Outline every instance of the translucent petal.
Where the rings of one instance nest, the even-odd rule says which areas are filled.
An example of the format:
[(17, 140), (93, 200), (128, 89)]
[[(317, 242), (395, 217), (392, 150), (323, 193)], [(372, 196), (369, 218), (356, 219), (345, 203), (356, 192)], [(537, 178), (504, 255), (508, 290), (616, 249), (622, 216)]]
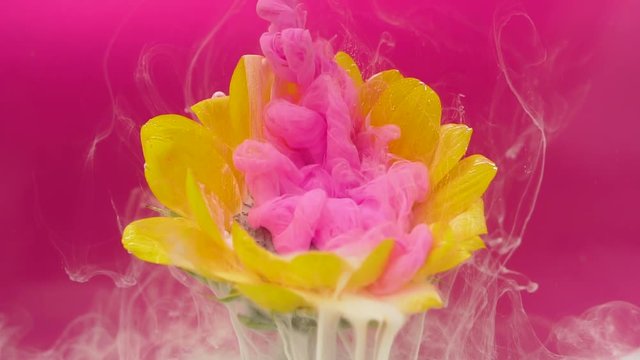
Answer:
[(161, 115), (148, 121), (141, 129), (141, 138), (145, 160), (145, 175), (150, 188), (159, 201), (171, 209), (182, 215), (190, 215), (186, 193), (185, 182), (188, 168), (193, 172), (193, 177), (202, 185), (205, 196), (218, 203), (222, 210), (226, 222), (240, 209), (241, 203), (239, 189), (230, 166), (216, 151), (215, 141), (209, 131), (199, 124), (187, 118), (177, 115)]
[(360, 70), (355, 62), (351, 56), (344, 52), (340, 51), (335, 55), (335, 60), (341, 68), (345, 70), (356, 86), (359, 86), (363, 84), (362, 76)]
[(270, 98), (273, 81), (273, 75), (267, 62), (262, 56), (254, 55), (245, 55), (239, 61), (232, 75), (229, 92), (229, 106), (230, 122), (226, 128), (227, 130), (225, 135), (233, 148), (248, 138), (261, 138), (264, 109)]
[(366, 116), (371, 110), (374, 105), (378, 100), (383, 92), (389, 87), (389, 85), (404, 78), (399, 71), (394, 69), (395, 70), (389, 70), (378, 73), (369, 78), (360, 89), (360, 97), (362, 114)]
[(250, 283), (248, 284), (236, 284), (235, 287), (238, 291), (250, 299), (259, 306), (265, 309), (277, 312), (291, 312), (299, 308), (305, 307), (309, 307), (309, 304), (299, 295), (285, 288), (273, 284), (261, 283)]
[(394, 304), (399, 310), (406, 314), (421, 313), (433, 308), (441, 308), (443, 305), (442, 300), (435, 287), (428, 283), (423, 283), (419, 284), (412, 284), (397, 292), (392, 295), (383, 298), (380, 300)]
[(357, 270), (352, 275), (347, 286), (347, 288), (352, 290), (361, 288), (371, 284), (381, 275), (384, 270), (394, 245), (394, 240), (388, 239), (379, 244), (365, 259)]
[(317, 290), (334, 290), (340, 281), (350, 272), (351, 268), (343, 259), (334, 253), (315, 251), (306, 252), (288, 259), (274, 254), (259, 246), (251, 236), (239, 224), (233, 223), (232, 230), (234, 249), (244, 266), (258, 274), (268, 281), (289, 287)]
[(439, 184), (434, 190), (427, 204), (425, 211), (426, 220), (428, 224), (449, 220), (469, 208), (485, 191), (497, 172), (497, 168), (493, 162), (481, 155), (472, 155), (459, 162)]
[(401, 131), (401, 135), (399, 139), (392, 141), (389, 145), (389, 151), (398, 156), (408, 160), (419, 161), (429, 164), (436, 148), (439, 135), (441, 108), (440, 100), (437, 94), (425, 84), (416, 79), (410, 78), (405, 78), (391, 84), (382, 94), (372, 109), (370, 116), (371, 124), (377, 126), (392, 124), (397, 125)]
[(464, 155), (466, 151), (472, 135), (472, 129), (462, 124), (446, 124), (441, 127), (438, 143), (433, 159), (429, 167), (430, 181), (430, 185), (433, 189), (439, 182), (458, 162)]
[(192, 222), (186, 219), (177, 217), (153, 217), (135, 221), (129, 224), (124, 230), (122, 240), (123, 245), (129, 252), (142, 260), (156, 264), (173, 265), (209, 278), (230, 281), (238, 281), (249, 282), (256, 278), (238, 268), (236, 259), (229, 249), (221, 247), (213, 241)]

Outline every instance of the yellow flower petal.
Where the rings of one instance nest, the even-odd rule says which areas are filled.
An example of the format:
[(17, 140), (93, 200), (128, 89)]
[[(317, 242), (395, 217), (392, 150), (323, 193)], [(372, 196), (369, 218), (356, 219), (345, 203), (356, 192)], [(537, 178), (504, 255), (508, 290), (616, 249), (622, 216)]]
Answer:
[(222, 214), (214, 215), (212, 218), (212, 213), (220, 213), (221, 211), (215, 202), (208, 202), (203, 196), (202, 189), (194, 177), (192, 171), (188, 168), (186, 183), (186, 194), (190, 212), (198, 225), (211, 239), (218, 246), (224, 248), (228, 248), (227, 244), (224, 241), (220, 229), (214, 220), (214, 217), (219, 218)]
[(449, 223), (450, 226), (456, 239), (467, 239), (478, 235), (487, 234), (487, 229), (484, 212), (484, 203), (482, 199), (476, 199), (466, 211), (452, 219)]
[(434, 248), (430, 253), (426, 263), (425, 264), (425, 270), (418, 273), (417, 277), (421, 278), (424, 277), (447, 271), (457, 266), (470, 258), (472, 254), (470, 252), (462, 250), (458, 245), (453, 242), (446, 242)]
[(223, 140), (225, 139), (224, 135), (228, 128), (230, 119), (229, 108), (229, 96), (223, 96), (219, 97), (209, 98), (201, 101), (192, 106), (191, 109), (205, 127), (211, 129), (215, 136), (219, 137)]
[(438, 223), (432, 224), (431, 229), (433, 237), (433, 246), (424, 265), (418, 272), (415, 279), (423, 279), (430, 275), (449, 270), (470, 258), (473, 252), (480, 249), (485, 248), (484, 242), (478, 235), (486, 234), (487, 230), (484, 212), (484, 205), (482, 199), (476, 199), (467, 210), (450, 220), (447, 224), (443, 223)]
[(366, 81), (366, 82), (360, 89), (361, 112), (364, 116), (368, 115), (374, 105), (378, 100), (383, 92), (393, 83), (404, 78), (399, 71), (394, 69), (381, 72), (374, 75)]
[(371, 284), (381, 275), (386, 265), (394, 244), (394, 240), (388, 239), (382, 242), (373, 250), (368, 255), (357, 270), (353, 273), (346, 287), (351, 290), (362, 288)]
[(484, 242), (480, 236), (472, 236), (460, 242), (460, 247), (467, 251), (472, 252), (474, 252), (478, 250), (486, 248), (486, 247)]
[(221, 248), (214, 242), (193, 223), (187, 219), (176, 217), (153, 217), (134, 221), (124, 229), (122, 240), (123, 245), (129, 252), (142, 260), (156, 264), (173, 265), (198, 274), (207, 278), (231, 281), (242, 281), (247, 282), (253, 279), (251, 275), (238, 270), (235, 258), (228, 248)]
[[(129, 224), (125, 229), (123, 233), (122, 240), (123, 246), (132, 254), (142, 260), (153, 263), (165, 265), (172, 264), (170, 254), (169, 245), (163, 240), (158, 232), (162, 232), (162, 237), (174, 238), (183, 236), (182, 228), (186, 227), (185, 220), (181, 218), (174, 218), (154, 217), (135, 221)], [(189, 264), (182, 264), (183, 267), (189, 267)]]
[(458, 242), (452, 241), (447, 241), (440, 244), (432, 249), (423, 268), (419, 271), (415, 277), (417, 279), (423, 279), (428, 276), (453, 269), (464, 262), (471, 257), (473, 252), (485, 247), (484, 243), (478, 235)]
[(187, 118), (177, 115), (161, 115), (148, 121), (141, 129), (141, 138), (145, 160), (145, 175), (150, 188), (158, 200), (166, 206), (182, 215), (190, 215), (185, 192), (185, 180), (187, 176), (187, 168), (192, 170), (194, 178), (203, 185), (206, 196), (217, 201), (223, 210), (225, 217), (224, 222), (229, 222), (232, 215), (239, 211), (241, 204), (239, 189), (230, 166), (217, 152), (215, 142), (210, 132), (202, 126)]
[(304, 299), (304, 298), (288, 289), (273, 284), (263, 283), (249, 283), (247, 284), (236, 284), (235, 287), (238, 291), (250, 299), (259, 306), (265, 309), (277, 312), (291, 312), (299, 308), (308, 307), (310, 306)]
[(465, 154), (472, 135), (472, 129), (462, 124), (446, 124), (441, 127), (438, 143), (432, 163), (429, 167), (430, 183), (431, 188), (435, 188), (438, 183), (458, 162)]
[(340, 67), (344, 69), (357, 87), (359, 87), (363, 82), (361, 73), (357, 65), (351, 56), (344, 52), (340, 51), (335, 54), (335, 60)]
[(441, 108), (440, 100), (437, 94), (425, 84), (416, 79), (410, 78), (405, 78), (391, 84), (382, 94), (372, 109), (370, 116), (371, 124), (375, 126), (394, 124), (401, 129), (401, 137), (389, 144), (389, 151), (398, 156), (408, 160), (419, 161), (429, 164), (435, 150), (439, 135)]
[(230, 121), (229, 104), (229, 95), (206, 99), (201, 101), (192, 106), (191, 109), (203, 125), (210, 130), (215, 139), (216, 149), (218, 152), (230, 166), (240, 189), (244, 186), (244, 175), (234, 167), (232, 158), (235, 145), (231, 140), (234, 138), (228, 134)]
[(231, 145), (232, 149), (248, 138), (262, 138), (263, 113), (265, 105), (269, 102), (273, 80), (273, 75), (267, 62), (262, 56), (254, 55), (245, 55), (239, 61), (232, 75), (229, 92), (229, 106), (230, 122), (226, 128), (225, 135)]
[(448, 270), (463, 262), (471, 256), (471, 252), (463, 250), (456, 241), (453, 232), (449, 226), (441, 223), (431, 225), (431, 229), (433, 237), (433, 245), (424, 264), (414, 277), (414, 280), (421, 281), (428, 276)]
[(441, 272), (446, 271), (460, 264), (470, 258), (473, 252), (480, 249), (485, 248), (484, 242), (478, 235), (485, 234), (487, 230), (484, 214), (484, 208), (482, 199), (477, 199), (466, 211), (450, 220), (448, 224), (440, 223), (432, 224), (431, 229), (433, 237), (433, 246), (424, 265), (416, 274), (415, 279), (423, 279), (428, 276)]
[(497, 172), (497, 168), (493, 162), (481, 155), (472, 155), (459, 162), (439, 184), (434, 190), (425, 209), (427, 224), (449, 220), (469, 208), (485, 191)]
[(399, 310), (406, 314), (421, 313), (433, 308), (441, 308), (443, 304), (442, 300), (435, 287), (428, 283), (423, 283), (419, 284), (412, 284), (397, 292), (389, 296), (384, 297), (380, 300), (394, 304)]
[(258, 245), (252, 237), (238, 224), (234, 223), (232, 227), (232, 233), (234, 249), (244, 266), (263, 277), (267, 281), (294, 288), (318, 290), (334, 290), (342, 278), (351, 270), (349, 265), (339, 256), (331, 252), (310, 251), (297, 255), (290, 259), (286, 259), (270, 252)]

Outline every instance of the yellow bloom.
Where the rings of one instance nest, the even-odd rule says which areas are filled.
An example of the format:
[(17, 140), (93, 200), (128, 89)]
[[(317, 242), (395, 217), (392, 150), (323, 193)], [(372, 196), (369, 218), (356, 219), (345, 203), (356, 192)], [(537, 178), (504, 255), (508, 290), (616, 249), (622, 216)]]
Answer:
[[(368, 254), (344, 257), (329, 251), (312, 251), (282, 256), (263, 248), (243, 226), (233, 219), (243, 210), (243, 200), (248, 197), (242, 174), (233, 165), (231, 158), (234, 150), (244, 139), (263, 139), (263, 111), (272, 94), (295, 94), (298, 90), (290, 83), (276, 83), (269, 65), (262, 56), (243, 56), (233, 73), (228, 96), (204, 100), (191, 107), (199, 122), (177, 115), (161, 115), (150, 120), (142, 127), (141, 136), (145, 162), (145, 175), (151, 191), (162, 204), (176, 213), (179, 217), (157, 217), (139, 220), (127, 225), (122, 240), (125, 248), (140, 259), (157, 264), (173, 265), (212, 280), (228, 282), (237, 291), (264, 308), (279, 312), (287, 312), (300, 308), (316, 308), (326, 299), (340, 300), (341, 296), (375, 298), (366, 290), (383, 272), (393, 248), (393, 239), (384, 240)], [(375, 126), (396, 125), (401, 129), (401, 137), (389, 144), (389, 151), (399, 158), (423, 162), (429, 170), (430, 190), (427, 200), (415, 206), (412, 219), (415, 224), (426, 223), (433, 234), (434, 243), (423, 266), (408, 285), (393, 294), (375, 297), (379, 301), (389, 303), (407, 315), (443, 305), (441, 299), (429, 280), (432, 275), (455, 267), (484, 246), (479, 236), (487, 232), (481, 196), (495, 175), (496, 166), (480, 154), (464, 157), (471, 135), (471, 129), (461, 124), (440, 125), (441, 107), (437, 93), (418, 80), (404, 77), (396, 70), (384, 71), (363, 82), (359, 69), (346, 53), (338, 53), (335, 60), (348, 74), (359, 93), (359, 112)]]

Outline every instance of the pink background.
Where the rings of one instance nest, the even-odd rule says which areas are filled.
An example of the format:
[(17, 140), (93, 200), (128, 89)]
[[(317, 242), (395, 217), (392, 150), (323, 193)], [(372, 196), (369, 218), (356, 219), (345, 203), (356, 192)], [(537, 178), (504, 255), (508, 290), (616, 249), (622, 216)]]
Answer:
[[(64, 268), (80, 279), (101, 268), (106, 275), (125, 273), (129, 256), (120, 248), (118, 214), (124, 224), (131, 218), (126, 206), (132, 189), (144, 187), (137, 129), (147, 118), (158, 113), (182, 111), (188, 102), (183, 92), (188, 66), (198, 45), (221, 20), (230, 5), (230, 1), (81, 1), (59, 0), (44, 2), (7, 0), (0, 11), (0, 102), (3, 113), (0, 123), (0, 158), (3, 172), (0, 181), (0, 285), (0, 322), (17, 325), (23, 333), (21, 346), (49, 347), (73, 318), (88, 311), (99, 289), (113, 289), (113, 283), (107, 276), (96, 276), (84, 284), (70, 281)], [(541, 43), (550, 50), (547, 59), (559, 65), (549, 69), (551, 81), (568, 100), (564, 113), (550, 120), (548, 155), (539, 199), (522, 244), (507, 265), (539, 284), (538, 292), (523, 295), (524, 306), (543, 338), (546, 327), (564, 316), (577, 315), (592, 306), (618, 299), (639, 305), (640, 242), (637, 237), (640, 196), (640, 124), (637, 113), (640, 54), (639, 3), (631, 0), (605, 1), (524, 1), (518, 9), (525, 10), (537, 27)], [(467, 116), (473, 118), (480, 99), (469, 98), (497, 74), (492, 38), (492, 22), (499, 9), (492, 2), (457, 1), (444, 4), (405, 1), (347, 2), (351, 22), (337, 21), (324, 3), (310, 8), (309, 27), (327, 36), (344, 33), (339, 23), (347, 24), (356, 36), (345, 43), (375, 50), (379, 39), (394, 39), (395, 47), (382, 45), (383, 55), (404, 72), (452, 92), (457, 90), (468, 95)], [(253, 14), (253, 3), (239, 4), (195, 65), (194, 99), (208, 96), (213, 90), (223, 89), (240, 54), (258, 51), (257, 40), (266, 25)], [(136, 72), (138, 60), (154, 62), (150, 73)], [(439, 46), (445, 43), (460, 47), (460, 53)], [(438, 78), (453, 78), (451, 84), (438, 86)], [(513, 42), (527, 34), (515, 32)], [(458, 19), (458, 23), (443, 22), (444, 18)], [(371, 60), (365, 54), (359, 61)]]

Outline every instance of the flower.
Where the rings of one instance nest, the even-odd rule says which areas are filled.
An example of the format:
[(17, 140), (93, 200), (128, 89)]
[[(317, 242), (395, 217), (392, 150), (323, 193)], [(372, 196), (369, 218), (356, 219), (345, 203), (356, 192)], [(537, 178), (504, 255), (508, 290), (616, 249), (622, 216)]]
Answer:
[(479, 236), (487, 232), (481, 196), (496, 174), (496, 166), (481, 154), (464, 157), (473, 131), (463, 124), (440, 124), (441, 106), (438, 95), (426, 85), (395, 70), (381, 72), (364, 81), (354, 60), (343, 51), (334, 55), (329, 44), (321, 40), (313, 41), (308, 31), (303, 29), (304, 17), (294, 3), (282, 1), (261, 1), (257, 9), (274, 23), (260, 41), (265, 57), (253, 55), (242, 56), (232, 76), (228, 96), (215, 96), (191, 107), (199, 122), (179, 115), (162, 115), (149, 120), (141, 129), (147, 183), (158, 200), (178, 216), (141, 219), (126, 226), (122, 241), (126, 249), (140, 259), (157, 264), (173, 265), (212, 280), (230, 283), (234, 289), (264, 308), (279, 312), (318, 307), (324, 300), (358, 297), (388, 303), (407, 315), (443, 305), (431, 276), (455, 267), (485, 245)]

